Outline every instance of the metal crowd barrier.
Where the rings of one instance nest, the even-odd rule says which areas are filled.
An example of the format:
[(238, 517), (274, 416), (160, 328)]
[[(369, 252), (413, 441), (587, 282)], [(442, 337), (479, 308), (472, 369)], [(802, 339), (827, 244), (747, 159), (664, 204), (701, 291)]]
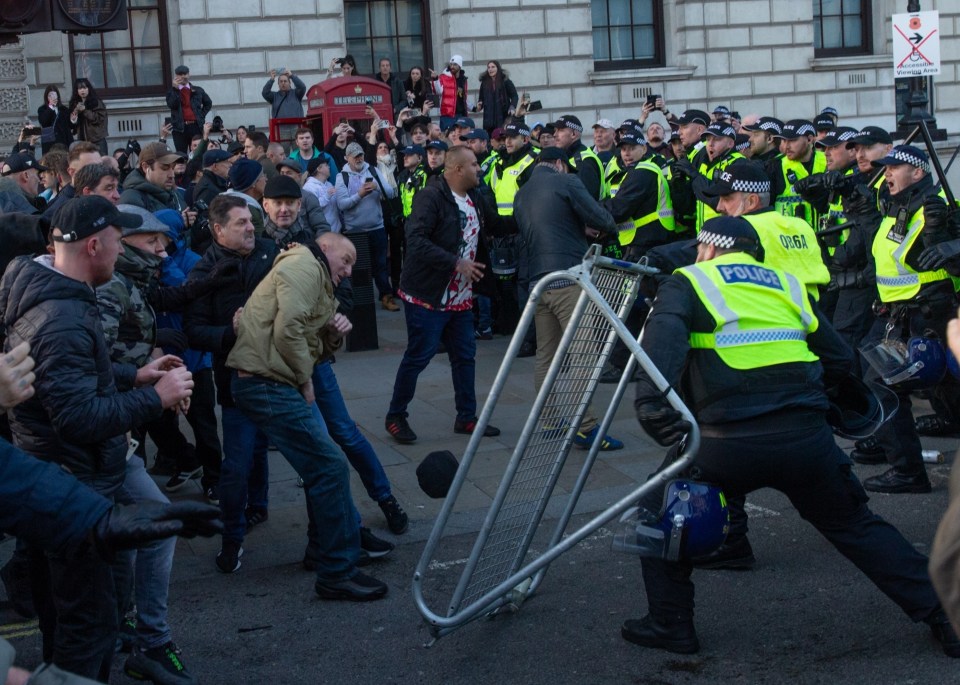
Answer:
[[(436, 640), (480, 616), (491, 616), (505, 609), (516, 609), (537, 590), (549, 565), (559, 556), (637, 503), (639, 498), (677, 476), (691, 462), (699, 446), (699, 431), (691, 413), (657, 370), (623, 323), (637, 296), (641, 276), (657, 272), (648, 266), (602, 257), (598, 246), (592, 246), (582, 264), (569, 270), (551, 273), (536, 283), (462, 459), (460, 465), (413, 575), (414, 601)], [(589, 450), (570, 494), (555, 491), (579, 426), (596, 390), (600, 375), (618, 337), (633, 353), (600, 423), (598, 434), (605, 435), (638, 363), (666, 395), (666, 399), (694, 425), (679, 458), (673, 464), (574, 531), (565, 532), (600, 448), (598, 439)], [(460, 577), (444, 609), (432, 610), (424, 594), (440, 602), (448, 592), (442, 587), (423, 589), (431, 564), (478, 448), (485, 428), (500, 397), (527, 329), (533, 324), (536, 304), (551, 284), (563, 280), (574, 282), (581, 290), (575, 310), (520, 435)], [(543, 553), (531, 550), (549, 504), (563, 508)]]

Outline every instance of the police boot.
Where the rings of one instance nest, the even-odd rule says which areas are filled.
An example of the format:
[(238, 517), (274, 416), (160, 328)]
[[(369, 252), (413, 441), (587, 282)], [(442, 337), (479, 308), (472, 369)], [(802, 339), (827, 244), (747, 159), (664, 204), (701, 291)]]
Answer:
[(874, 435), (855, 442), (854, 449), (850, 452), (850, 456), (853, 461), (859, 464), (865, 464), (869, 465), (886, 463), (886, 457), (882, 448)]
[(960, 658), (960, 641), (944, 611), (941, 609), (924, 621), (930, 626), (934, 638), (940, 643), (943, 650), (946, 655), (952, 658)]
[(755, 565), (755, 558), (749, 540), (744, 536), (733, 540), (729, 539), (715, 551), (710, 554), (693, 558), (692, 563), (695, 568), (710, 570), (749, 570)]
[(625, 621), (621, 628), (621, 636), (629, 642), (645, 647), (659, 649), (680, 654), (693, 654), (698, 652), (700, 647), (692, 620), (678, 620), (674, 622), (661, 622), (648, 615), (640, 619), (632, 619)]
[(918, 472), (910, 473), (901, 471), (896, 468), (892, 468), (880, 475), (865, 479), (862, 484), (866, 491), (891, 494), (912, 493), (931, 493), (931, 484), (923, 467)]

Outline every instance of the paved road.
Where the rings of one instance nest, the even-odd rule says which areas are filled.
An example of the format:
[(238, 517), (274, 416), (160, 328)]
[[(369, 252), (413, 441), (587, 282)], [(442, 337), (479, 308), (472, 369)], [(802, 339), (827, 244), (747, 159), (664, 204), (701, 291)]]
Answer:
[[(631, 646), (618, 636), (622, 620), (642, 615), (645, 604), (637, 559), (610, 551), (609, 532), (603, 529), (553, 564), (538, 594), (513, 615), (472, 623), (426, 647), (431, 638), (412, 601), (411, 576), (439, 507), (419, 490), (413, 470), (422, 457), (435, 448), (462, 453), (467, 439), (453, 434), (452, 390), (446, 361), (436, 360), (422, 378), (410, 420), (422, 439), (413, 447), (390, 444), (381, 426), (403, 340), (402, 314), (379, 313), (381, 350), (340, 355), (336, 368), (351, 410), (383, 459), (397, 495), (412, 517), (411, 531), (397, 539), (388, 534), (379, 511), (355, 481), (354, 495), (368, 525), (399, 544), (394, 555), (370, 570), (391, 585), (387, 600), (365, 605), (320, 602), (312, 592), (313, 578), (298, 566), (305, 541), (304, 507), (293, 473), (278, 454), (271, 455), (271, 519), (247, 537), (242, 569), (231, 577), (218, 574), (213, 564), (218, 541), (180, 541), (172, 586), (170, 618), (188, 666), (201, 683), (517, 683), (585, 684), (596, 683), (960, 683), (960, 665), (943, 657), (924, 625), (915, 625), (798, 517), (784, 497), (772, 491), (751, 495), (751, 539), (759, 560), (753, 572), (697, 572), (698, 626), (703, 652), (687, 658)], [(457, 580), (530, 402), (532, 391), (532, 360), (518, 360), (493, 421), (505, 431), (499, 439), (484, 441), (425, 583), (431, 607), (439, 612)], [(642, 435), (628, 406), (619, 408), (611, 431), (627, 443), (627, 449), (600, 458), (581, 501), (579, 521), (607, 506), (639, 483), (659, 462), (663, 452)], [(875, 496), (870, 505), (900, 528), (913, 545), (926, 552), (946, 503), (947, 465), (929, 468), (935, 489), (931, 495)], [(40, 641), (31, 627), (0, 608), (1, 633), (12, 636), (24, 664), (37, 663)], [(506, 349), (507, 339), (479, 343), (478, 378), (491, 378)], [(861, 478), (880, 472), (880, 467), (856, 467)], [(954, 440), (930, 440), (928, 445), (954, 449)], [(199, 497), (199, 489), (189, 485), (178, 497)], [(0, 545), (0, 558), (6, 560), (11, 544)], [(113, 682), (131, 682), (118, 672)], [(565, 473), (560, 490), (572, 481)]]

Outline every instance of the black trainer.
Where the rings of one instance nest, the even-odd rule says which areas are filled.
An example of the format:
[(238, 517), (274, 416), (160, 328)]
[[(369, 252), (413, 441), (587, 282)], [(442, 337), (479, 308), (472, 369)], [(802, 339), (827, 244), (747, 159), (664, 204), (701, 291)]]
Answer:
[(941, 645), (944, 653), (951, 658), (960, 658), (960, 640), (949, 621), (944, 611), (941, 609), (924, 621), (930, 626), (933, 636)]
[(216, 565), (220, 571), (227, 574), (236, 572), (241, 566), (240, 558), (243, 554), (243, 549), (240, 543), (232, 540), (224, 539), (222, 543), (222, 548), (216, 558)]
[(714, 570), (749, 570), (755, 565), (755, 558), (748, 538), (742, 537), (731, 542), (727, 540), (716, 550), (710, 554), (693, 558), (692, 563), (695, 568)]
[(395, 544), (377, 537), (372, 532), (369, 528), (360, 527), (360, 538), (361, 556), (357, 563), (357, 566), (363, 566), (367, 565), (373, 561), (388, 556), (395, 548)]
[(373, 601), (386, 596), (388, 589), (387, 584), (358, 571), (352, 578), (340, 581), (316, 581), (315, 590), (320, 598), (328, 600), (365, 601)]
[(929, 493), (933, 489), (924, 468), (915, 473), (904, 473), (896, 468), (892, 468), (880, 475), (865, 479), (862, 484), (865, 490), (875, 492), (891, 494), (914, 493)]
[[(454, 428), (454, 432), (460, 434), (472, 434), (476, 428), (477, 420), (477, 416), (467, 420), (455, 419)], [(485, 428), (483, 433), (484, 437), (495, 437), (501, 434), (500, 429), (492, 425), (488, 424)]]
[(658, 622), (649, 615), (639, 619), (633, 619), (625, 621), (621, 629), (621, 635), (625, 640), (638, 645), (651, 648), (660, 649), (679, 654), (693, 654), (699, 651), (699, 642), (692, 622), (669, 625)]
[(417, 439), (417, 435), (415, 434), (404, 416), (392, 416), (388, 415), (385, 419), (385, 427), (388, 433), (400, 444), (413, 444)]
[(398, 535), (405, 533), (408, 528), (408, 516), (399, 504), (394, 496), (391, 495), (378, 503), (386, 519), (389, 529), (393, 534)]
[(134, 648), (124, 664), (124, 671), (127, 676), (137, 680), (148, 680), (158, 685), (193, 685), (197, 682), (186, 670), (181, 657), (181, 651), (172, 641), (160, 647), (145, 650)]

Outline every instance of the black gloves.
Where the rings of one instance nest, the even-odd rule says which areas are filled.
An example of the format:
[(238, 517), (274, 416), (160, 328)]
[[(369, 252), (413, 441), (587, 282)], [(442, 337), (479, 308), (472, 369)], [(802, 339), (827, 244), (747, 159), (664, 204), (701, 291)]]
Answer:
[(855, 187), (848, 195), (844, 195), (843, 200), (843, 205), (844, 213), (848, 219), (855, 217), (866, 217), (879, 214), (876, 197), (873, 192), (868, 186), (861, 184)]
[(934, 271), (945, 267), (947, 263), (960, 255), (960, 239), (953, 239), (930, 246), (924, 249), (918, 259), (918, 264), (922, 271)]
[(641, 404), (638, 400), (635, 405), (636, 415), (638, 420), (645, 432), (661, 446), (670, 446), (680, 441), (692, 427), (689, 421), (685, 420), (680, 412), (661, 402), (647, 401)]
[(156, 342), (156, 346), (167, 349), (173, 349), (174, 353), (179, 355), (189, 347), (189, 341), (186, 335), (183, 331), (171, 328), (161, 328), (157, 330)]
[(189, 538), (198, 536), (209, 537), (222, 532), (222, 523), (219, 518), (221, 509), (212, 505), (187, 501), (165, 504), (147, 501), (132, 505), (115, 505), (95, 525), (90, 534), (97, 549), (104, 558), (111, 558), (113, 551), (134, 548), (144, 543), (177, 535)]
[(801, 195), (815, 187), (819, 187), (822, 183), (822, 174), (813, 174), (797, 180), (793, 185), (794, 190)]
[(691, 162), (686, 157), (682, 157), (672, 162), (670, 166), (673, 172), (673, 177), (678, 179), (678, 180), (684, 176), (691, 179), (695, 178), (697, 174)]
[(845, 270), (841, 271), (831, 271), (829, 283), (827, 287), (827, 291), (834, 291), (842, 289), (857, 288), (862, 288), (866, 285), (862, 271), (856, 270)]

